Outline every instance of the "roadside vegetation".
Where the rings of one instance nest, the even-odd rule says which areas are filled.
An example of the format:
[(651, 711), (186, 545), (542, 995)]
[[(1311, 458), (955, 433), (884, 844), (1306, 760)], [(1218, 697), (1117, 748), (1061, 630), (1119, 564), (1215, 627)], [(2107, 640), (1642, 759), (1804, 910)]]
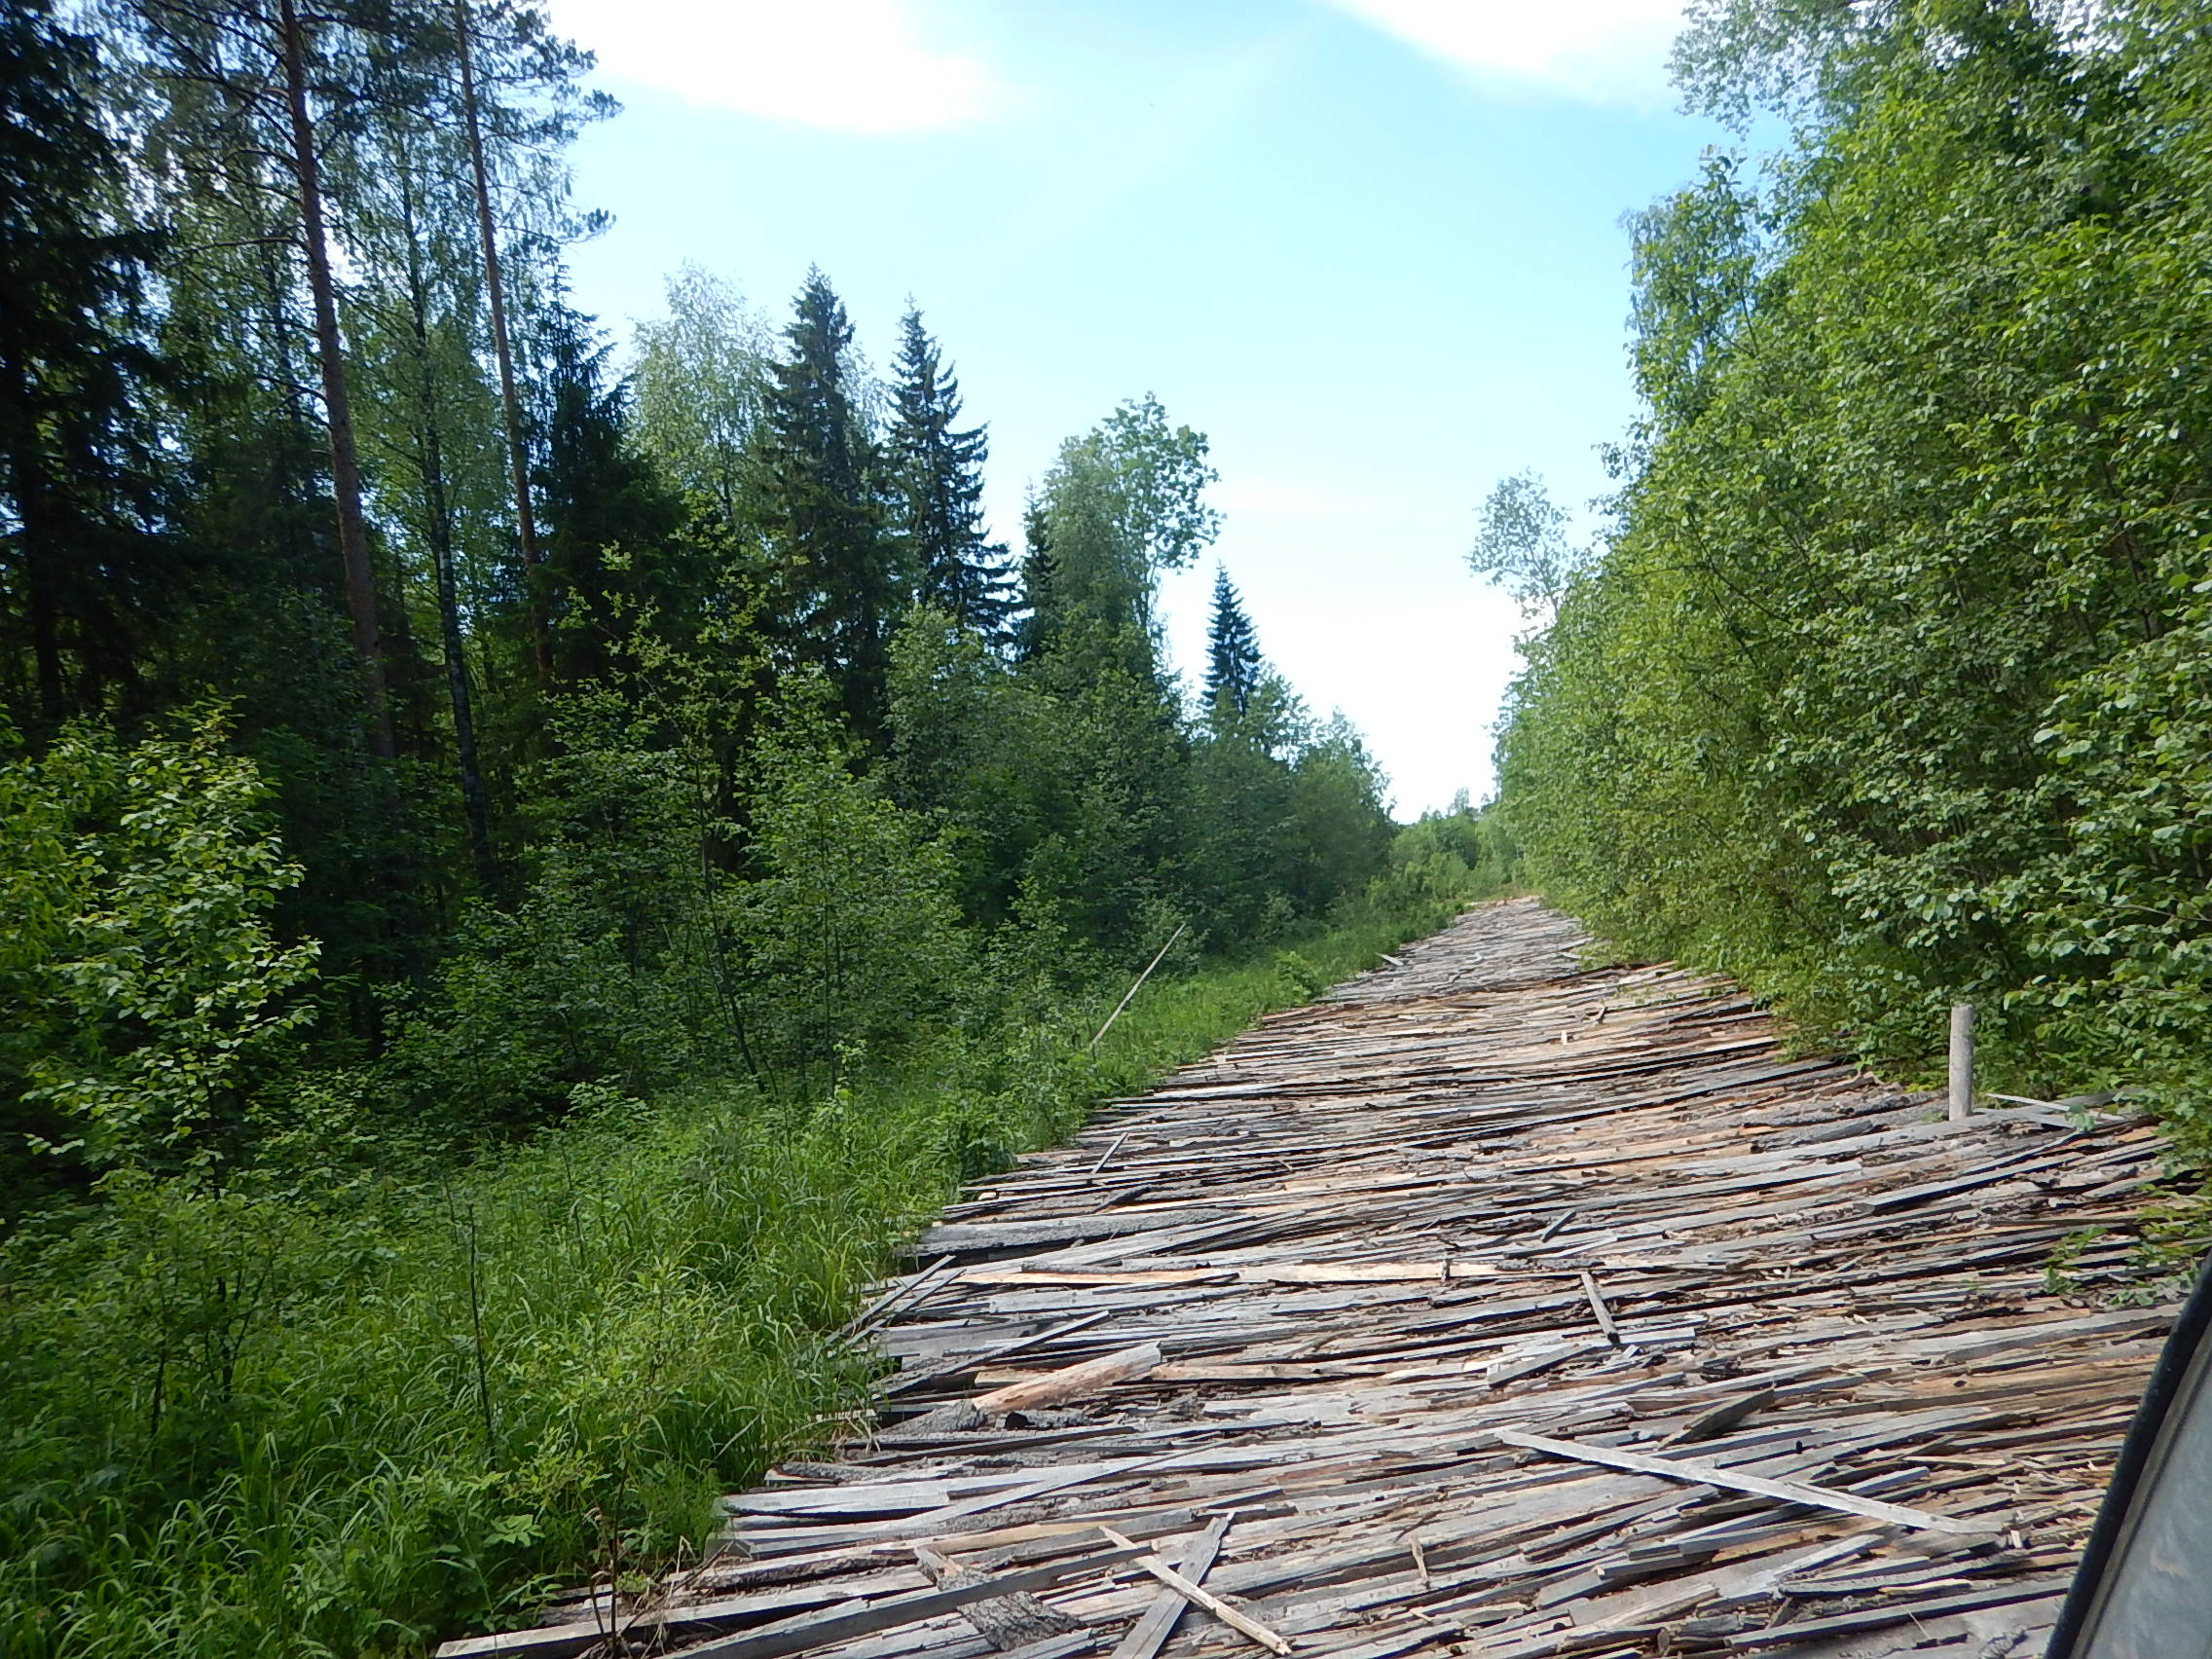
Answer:
[(312, 1116), (244, 1161), (165, 1176), (130, 1167), (104, 1178), (89, 1205), (21, 1223), (7, 1245), (0, 1407), (5, 1417), (0, 1644), (13, 1654), (246, 1654), (416, 1652), (439, 1636), (519, 1620), (546, 1592), (593, 1574), (651, 1571), (699, 1549), (719, 1520), (715, 1498), (866, 1413), (871, 1366), (836, 1336), (899, 1246), (957, 1187), (1074, 1129), (1094, 1100), (1124, 1094), (1443, 922), (1503, 873), (1459, 862), (1481, 843), (1476, 820), (1436, 819), (1400, 833), (1404, 857), (1330, 920), (1151, 979), (1095, 1049), (1088, 1042), (1128, 986), (1117, 976), (918, 1053), (805, 1089), (724, 1077), (635, 1098), (611, 1084), (575, 1088), (561, 1120), (507, 1147), (461, 1154), (419, 1137), (406, 1157), (314, 1080)]
[[(441, 1636), (521, 1618), (550, 1584), (664, 1565), (712, 1530), (714, 1497), (866, 1408), (869, 1363), (837, 1337), (899, 1246), (957, 1186), (1072, 1129), (1088, 1110), (1442, 922), (1508, 874), (1495, 825), (1464, 808), (1401, 828), (1358, 733), (1309, 711), (1273, 668), (1228, 571), (1217, 571), (1207, 658), (1187, 682), (1164, 658), (1158, 583), (1214, 542), (1207, 438), (1136, 394), (1068, 438), (1032, 491), (1018, 549), (991, 539), (980, 504), (989, 443), (918, 310), (898, 319), (878, 373), (828, 276), (814, 271), (780, 320), (696, 269), (622, 342), (566, 304), (565, 248), (598, 220), (569, 198), (566, 144), (614, 108), (536, 11), (498, 0), (293, 7), (288, 0), (26, 0), (0, 13), (0, 1650), (21, 1659), (414, 1654)], [(1163, 946), (1160, 971), (1102, 1040), (1105, 1015)]]
[(1676, 59), (1689, 103), (1736, 121), (1744, 142), (1636, 220), (1633, 359), (1646, 413), (1614, 453), (1618, 488), (1596, 544), (1578, 549), (1533, 478), (1510, 479), (1492, 498), (1475, 563), (1521, 593), (1535, 623), (1501, 745), (1501, 808), (1535, 886), (1636, 954), (1677, 957), (1729, 972), (1803, 1025), (1889, 1069), (1927, 1075), (1939, 1065), (1950, 1002), (1977, 1005), (1987, 1086), (2039, 1099), (2124, 1089), (2161, 1112), (2186, 1161), (2212, 1152), (2212, 401), (2201, 368), (2212, 335), (2201, 275), (2212, 256), (2212, 43), (2198, 7), (2148, 0), (2076, 9), (1988, 0), (1827, 7), (1736, 1), (1700, 7)]

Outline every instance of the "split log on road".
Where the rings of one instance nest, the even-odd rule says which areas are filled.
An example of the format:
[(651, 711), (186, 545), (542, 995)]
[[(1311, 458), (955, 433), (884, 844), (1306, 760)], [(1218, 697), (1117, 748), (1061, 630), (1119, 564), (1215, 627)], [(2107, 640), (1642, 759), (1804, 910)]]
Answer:
[(969, 1403), (984, 1416), (1002, 1416), (1008, 1413), (1060, 1405), (1094, 1394), (1119, 1382), (1142, 1380), (1162, 1362), (1163, 1355), (1159, 1344), (1148, 1342), (1056, 1371), (1030, 1382), (1014, 1383), (976, 1397)]

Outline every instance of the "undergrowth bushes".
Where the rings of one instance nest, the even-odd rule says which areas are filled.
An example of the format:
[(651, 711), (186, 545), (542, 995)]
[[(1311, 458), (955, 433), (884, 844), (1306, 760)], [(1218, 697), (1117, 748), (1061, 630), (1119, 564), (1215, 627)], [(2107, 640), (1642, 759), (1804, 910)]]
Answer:
[(552, 1582), (643, 1569), (697, 1543), (716, 1521), (713, 1498), (793, 1449), (818, 1442), (866, 1398), (867, 1367), (833, 1336), (896, 1246), (953, 1188), (1072, 1129), (1094, 1099), (1124, 1092), (1449, 918), (1476, 890), (1444, 824), (1431, 821), (1401, 866), (1335, 919), (1146, 988), (1092, 1053), (1088, 1041), (1126, 985), (1118, 978), (1078, 994), (999, 998), (990, 1021), (801, 1092), (735, 1082), (634, 1098), (604, 1083), (575, 1085), (569, 1120), (447, 1175), (425, 1161), (395, 1177), (387, 1133), (363, 1146), (357, 1101), (295, 1099), (252, 1174), (224, 1180), (110, 1175), (97, 1207), (9, 1241), (0, 1300), (0, 1648), (15, 1656), (416, 1652), (436, 1636), (518, 1617)]

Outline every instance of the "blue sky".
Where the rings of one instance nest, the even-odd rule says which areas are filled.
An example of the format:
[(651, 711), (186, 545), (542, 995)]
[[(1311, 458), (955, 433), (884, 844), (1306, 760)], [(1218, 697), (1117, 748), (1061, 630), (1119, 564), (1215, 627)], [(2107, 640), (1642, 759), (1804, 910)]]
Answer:
[[(1535, 466), (1567, 505), (1604, 488), (1594, 446), (1617, 436), (1635, 411), (1624, 358), (1628, 246), (1620, 216), (1686, 179), (1716, 129), (1676, 114), (1662, 74), (1671, 0), (1576, 0), (1545, 10), (1452, 0), (552, 0), (556, 25), (601, 55), (601, 81), (627, 108), (578, 146), (578, 199), (616, 215), (609, 233), (572, 252), (576, 301), (617, 334), (658, 310), (663, 275), (689, 260), (727, 279), (780, 323), (808, 265), (820, 263), (848, 304), (866, 353), (882, 364), (909, 294), (957, 365), (971, 417), (991, 426), (990, 507), (999, 535), (1017, 541), (1020, 500), (1064, 438), (1145, 391), (1211, 437), (1226, 526), (1216, 551), (1244, 594), (1264, 649), (1322, 716), (1340, 707), (1370, 738), (1403, 817), (1490, 786), (1492, 734), (1520, 619), (1464, 568), (1476, 506), (1500, 475)], [(1196, 674), (1212, 560), (1167, 582), (1170, 648)]]

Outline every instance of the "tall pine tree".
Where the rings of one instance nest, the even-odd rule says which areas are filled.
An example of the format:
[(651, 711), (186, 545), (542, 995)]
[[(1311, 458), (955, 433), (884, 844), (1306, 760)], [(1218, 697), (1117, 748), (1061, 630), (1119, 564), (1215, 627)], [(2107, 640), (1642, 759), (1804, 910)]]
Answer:
[(981, 506), (982, 467), (988, 452), (984, 427), (959, 428), (962, 402), (956, 378), (942, 361), (939, 344), (927, 333), (919, 311), (910, 307), (903, 318), (901, 344), (895, 363), (895, 413), (888, 445), (896, 519), (906, 573), (918, 599), (936, 606), (994, 641), (1003, 633), (1010, 610), (1005, 547), (985, 541)]
[(791, 355), (777, 366), (765, 404), (764, 472), (768, 529), (782, 565), (790, 622), (802, 655), (821, 666), (831, 679), (852, 730), (872, 744), (882, 738), (887, 694), (889, 627), (907, 598), (897, 583), (877, 478), (881, 466), (847, 367), (853, 329), (843, 306), (819, 268), (809, 272), (786, 333)]
[(1217, 565), (1209, 631), (1205, 690), (1209, 708), (1218, 723), (1233, 716), (1240, 721), (1248, 713), (1263, 668), (1254, 629), (1223, 566)]

